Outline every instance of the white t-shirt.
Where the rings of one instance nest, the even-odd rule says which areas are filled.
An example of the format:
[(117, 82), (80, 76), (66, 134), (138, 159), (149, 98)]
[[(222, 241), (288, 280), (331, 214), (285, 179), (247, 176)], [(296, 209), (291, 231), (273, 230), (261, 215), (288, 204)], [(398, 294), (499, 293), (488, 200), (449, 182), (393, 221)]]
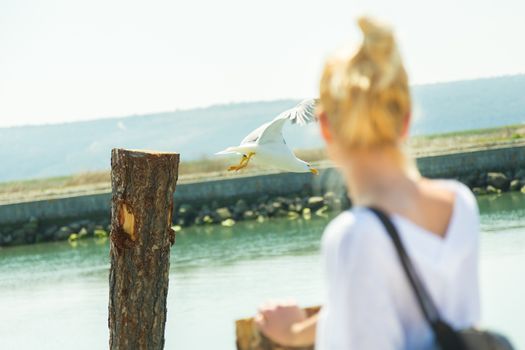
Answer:
[[(434, 337), (422, 314), (402, 268), (391, 239), (374, 213), (364, 207), (355, 207), (341, 214), (330, 223), (323, 234), (322, 251), (327, 288), (326, 301), (320, 312), (317, 328), (316, 350), (351, 350), (432, 349)], [(406, 250), (443, 318), (455, 328), (469, 327), (477, 323), (480, 316), (479, 305), (478, 272), (479, 215), (475, 197), (466, 186), (455, 180), (438, 180), (440, 186), (455, 192), (454, 206), (448, 229), (443, 239), (398, 214), (391, 215), (391, 219), (398, 230)]]

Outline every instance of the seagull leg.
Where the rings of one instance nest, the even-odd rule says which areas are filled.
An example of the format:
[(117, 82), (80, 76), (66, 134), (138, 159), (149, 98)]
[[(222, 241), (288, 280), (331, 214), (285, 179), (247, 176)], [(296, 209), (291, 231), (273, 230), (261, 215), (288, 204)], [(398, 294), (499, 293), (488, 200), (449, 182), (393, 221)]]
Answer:
[(310, 172), (315, 175), (319, 175), (319, 170), (315, 168), (314, 168), (309, 164), (308, 164)]
[(235, 165), (231, 166), (226, 170), (230, 171), (237, 171), (245, 167), (248, 160), (248, 156), (247, 156), (243, 154), (240, 162), (239, 165)]
[(255, 154), (255, 152), (251, 152), (247, 155), (249, 156), (243, 154), (243, 155), (239, 164), (239, 165), (230, 166), (227, 170), (230, 171), (237, 171), (247, 167), (248, 164), (250, 160)]
[(249, 152), (249, 153), (246, 160), (245, 165), (246, 167), (248, 164), (248, 163), (255, 154), (255, 152)]

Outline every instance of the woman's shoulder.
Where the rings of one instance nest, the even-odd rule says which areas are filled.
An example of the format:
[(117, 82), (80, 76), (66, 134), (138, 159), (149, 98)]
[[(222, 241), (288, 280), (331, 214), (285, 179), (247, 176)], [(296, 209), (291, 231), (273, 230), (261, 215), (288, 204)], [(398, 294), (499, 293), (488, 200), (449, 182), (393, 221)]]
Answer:
[(478, 209), (476, 198), (475, 196), (469, 187), (463, 183), (455, 179), (434, 179), (430, 180), (427, 180), (449, 190), (454, 192), (456, 196), (456, 199), (468, 209), (472, 211), (477, 215)]
[(377, 247), (378, 241), (387, 241), (388, 236), (384, 234), (382, 225), (373, 212), (367, 208), (363, 207), (355, 207), (341, 213), (328, 224), (324, 232), (322, 243), (324, 249), (331, 247), (334, 249), (337, 247), (346, 251), (350, 251), (353, 247), (358, 246), (363, 250), (366, 246)]
[(322, 240), (322, 255), (328, 280), (338, 286), (345, 281), (352, 279), (357, 275), (376, 276), (375, 278), (389, 279), (393, 276), (392, 269), (397, 269), (395, 249), (389, 237), (384, 231), (382, 224), (372, 211), (364, 207), (355, 207), (338, 215), (326, 228)]
[(372, 212), (366, 208), (362, 207), (355, 207), (344, 211), (334, 218), (327, 226), (324, 232), (330, 234), (337, 236), (355, 234), (362, 231), (362, 229), (370, 224), (373, 218)]

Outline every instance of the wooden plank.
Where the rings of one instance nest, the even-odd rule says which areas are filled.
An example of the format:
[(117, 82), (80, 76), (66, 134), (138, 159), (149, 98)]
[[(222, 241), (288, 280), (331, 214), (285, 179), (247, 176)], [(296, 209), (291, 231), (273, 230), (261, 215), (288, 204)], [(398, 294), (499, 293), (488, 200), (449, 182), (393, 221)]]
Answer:
[[(244, 319), (236, 320), (236, 342), (237, 350), (313, 350), (313, 346), (303, 347), (290, 347), (282, 346), (272, 341), (259, 332), (253, 318), (248, 318)], [(319, 312), (321, 306), (312, 307), (304, 308), (309, 317)]]

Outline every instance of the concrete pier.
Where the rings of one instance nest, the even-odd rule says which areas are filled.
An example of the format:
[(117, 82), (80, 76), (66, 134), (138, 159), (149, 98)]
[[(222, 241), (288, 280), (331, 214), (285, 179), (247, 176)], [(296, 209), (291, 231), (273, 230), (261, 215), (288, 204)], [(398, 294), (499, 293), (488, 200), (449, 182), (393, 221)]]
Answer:
[[(342, 179), (337, 170), (331, 167), (326, 167), (321, 169), (319, 177), (308, 173), (274, 173), (251, 176), (242, 176), (179, 184), (175, 196), (175, 203), (203, 203), (216, 201), (223, 203), (233, 202), (241, 198), (246, 199), (255, 198), (262, 195), (275, 196), (306, 192), (314, 195), (330, 191), (344, 191), (344, 185)], [(465, 178), (475, 176), (491, 171), (515, 171), (519, 169), (525, 169), (525, 146), (499, 148), (417, 158), (417, 163), (421, 173), (425, 176), (433, 178)], [(32, 218), (36, 218), (41, 221), (47, 221), (109, 215), (111, 194), (108, 192), (96, 193), (26, 202), (0, 205), (0, 225), (22, 223), (28, 222)]]

